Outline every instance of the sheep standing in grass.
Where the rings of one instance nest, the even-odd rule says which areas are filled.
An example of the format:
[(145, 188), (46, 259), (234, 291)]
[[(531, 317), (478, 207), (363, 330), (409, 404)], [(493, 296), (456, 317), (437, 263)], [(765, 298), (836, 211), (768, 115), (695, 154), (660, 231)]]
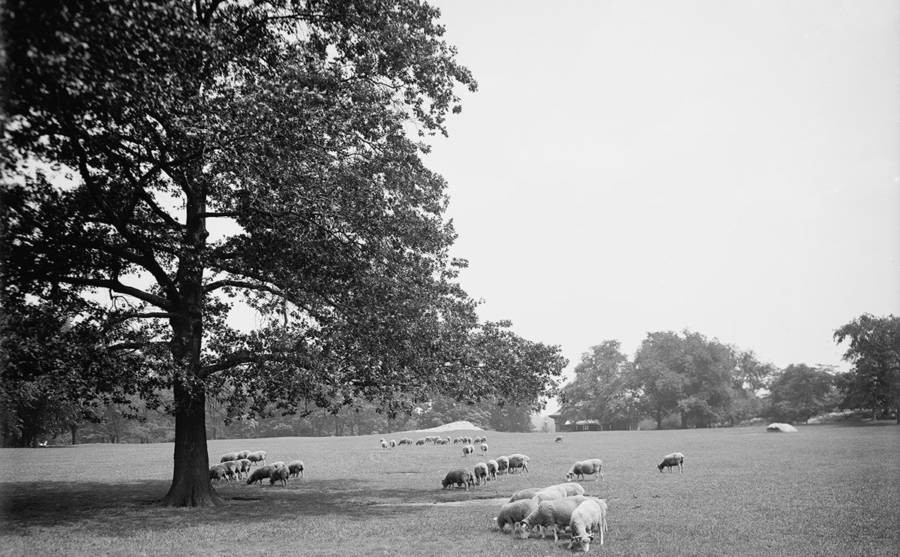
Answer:
[(287, 467), (280, 467), (274, 469), (269, 479), (270, 485), (274, 485), (277, 482), (281, 482), (283, 486), (286, 486), (289, 478), (289, 471)]
[(456, 469), (448, 472), (442, 482), (443, 489), (446, 489), (452, 485), (457, 487), (462, 486), (468, 491), (470, 485), (474, 485), (472, 475), (467, 470), (461, 469)]
[(571, 549), (577, 544), (583, 552), (589, 551), (590, 543), (595, 538), (589, 532), (598, 532), (600, 537), (600, 546), (604, 544), (605, 535), (607, 531), (607, 515), (608, 509), (606, 500), (601, 499), (589, 498), (575, 509), (572, 513), (569, 524), (571, 531), (571, 538), (567, 549)]
[(272, 474), (275, 469), (271, 466), (263, 466), (258, 468), (251, 473), (247, 481), (247, 484), (250, 485), (254, 483), (261, 483), (263, 479), (269, 478)]
[(563, 437), (559, 436), (558, 435), (555, 439), (555, 443), (562, 443), (563, 441)]
[(235, 479), (239, 476), (241, 468), (240, 461), (227, 461), (220, 464), (222, 466), (226, 469), (227, 476), (231, 479)]
[(397, 441), (393, 439), (392, 438), (389, 442), (390, 448), (395, 448), (397, 445)]
[[(531, 530), (537, 525), (540, 530), (540, 536), (543, 540), (545, 534), (545, 528), (553, 529), (554, 541), (558, 541), (558, 528), (565, 528), (569, 526), (573, 511), (588, 498), (582, 495), (569, 497), (539, 502), (536, 509), (516, 524), (514, 530), (516, 536), (522, 539), (528, 538)], [(536, 497), (531, 501), (537, 501)]]
[(509, 464), (509, 460), (507, 456), (501, 456), (496, 458), (498, 465), (498, 475), (507, 472)]
[(302, 478), (304, 470), (304, 463), (299, 460), (289, 462), (288, 469), (290, 477), (297, 477)]
[(487, 464), (483, 462), (479, 462), (473, 469), (473, 473), (476, 485), (481, 485), (486, 483), (488, 475), (488, 468)]
[(287, 464), (283, 461), (276, 461), (271, 464), (271, 466), (275, 469), (282, 468), (286, 468)]
[(522, 454), (514, 454), (509, 456), (509, 472), (511, 473), (515, 470), (523, 470), (526, 472), (528, 472), (527, 462), (531, 459), (527, 456)]
[(385, 449), (389, 447), (389, 446), (388, 442), (384, 439), (381, 439), (380, 443), (383, 450), (384, 449)]
[(474, 454), (474, 447), (471, 445), (464, 445), (463, 448), (463, 456), (466, 457), (470, 454)]
[(505, 503), (501, 508), (498, 516), (494, 519), (500, 531), (504, 532), (507, 525), (513, 530), (516, 524), (522, 520), (532, 512), (537, 509), (537, 504), (534, 500), (530, 499), (521, 499)]
[(223, 480), (228, 481), (228, 471), (223, 464), (217, 464), (210, 467), (209, 472), (209, 479), (219, 481)]
[(658, 466), (659, 471), (662, 472), (664, 468), (668, 468), (671, 473), (673, 467), (679, 467), (681, 473), (683, 473), (683, 466), (684, 456), (681, 452), (676, 452), (664, 456), (662, 462)]
[(488, 445), (485, 443), (481, 443), (479, 447), (482, 453), (482, 454), (486, 454), (488, 451)]
[(244, 450), (237, 453), (237, 458), (238, 460), (247, 459), (247, 457), (250, 453), (250, 451), (246, 450)]
[(233, 452), (231, 453), (227, 453), (221, 456), (220, 463), (222, 463), (232, 461), (239, 460), (238, 453)]
[(489, 479), (496, 479), (497, 475), (498, 468), (498, 464), (496, 460), (491, 459), (487, 461), (488, 475)]
[(248, 454), (247, 457), (251, 462), (256, 463), (265, 462), (267, 454), (266, 451), (256, 451)]
[(239, 477), (243, 479), (244, 478), (248, 477), (252, 466), (252, 462), (248, 459), (245, 458), (238, 461), (240, 465), (239, 473)]
[(566, 475), (566, 480), (584, 479), (585, 475), (597, 474), (594, 481), (597, 481), (603, 478), (602, 469), (602, 460), (598, 459), (590, 459), (574, 463)]

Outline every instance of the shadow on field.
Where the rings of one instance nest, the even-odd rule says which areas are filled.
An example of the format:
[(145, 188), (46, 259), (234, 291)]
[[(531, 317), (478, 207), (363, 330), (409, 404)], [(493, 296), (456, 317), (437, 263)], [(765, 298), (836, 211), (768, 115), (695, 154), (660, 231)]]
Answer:
[(200, 509), (163, 508), (158, 503), (169, 487), (168, 480), (151, 480), (128, 482), (9, 482), (0, 484), (0, 523), (8, 533), (21, 532), (28, 528), (67, 525), (98, 535), (132, 535), (135, 531), (160, 530), (197, 524), (229, 525), (256, 521), (267, 522), (274, 516), (294, 517), (336, 514), (348, 517), (370, 518), (374, 515), (400, 515), (417, 512), (416, 506), (496, 497), (491, 491), (467, 492), (460, 490), (427, 490), (381, 485), (360, 480), (345, 479), (341, 480), (303, 480), (290, 482), (287, 487), (264, 485), (247, 485), (242, 482), (216, 485), (216, 490), (225, 501), (225, 505)]

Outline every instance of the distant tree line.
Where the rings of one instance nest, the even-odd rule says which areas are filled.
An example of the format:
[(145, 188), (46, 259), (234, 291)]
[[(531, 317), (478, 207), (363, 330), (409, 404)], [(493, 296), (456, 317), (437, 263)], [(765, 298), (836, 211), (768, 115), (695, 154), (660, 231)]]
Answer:
[(900, 319), (892, 315), (880, 318), (865, 314), (838, 329), (834, 335), (835, 342), (849, 344), (844, 357), (853, 367), (846, 373), (838, 373), (826, 366), (797, 363), (782, 369), (761, 361), (752, 351), (744, 351), (692, 331), (649, 333), (631, 360), (622, 351), (617, 340), (604, 341), (584, 354), (575, 369), (575, 379), (561, 389), (561, 421), (593, 420), (601, 429), (636, 429), (643, 420), (651, 420), (656, 428), (731, 426), (752, 418), (760, 417), (778, 421), (803, 422), (814, 416), (840, 409), (865, 409), (874, 418), (892, 417), (900, 421)]

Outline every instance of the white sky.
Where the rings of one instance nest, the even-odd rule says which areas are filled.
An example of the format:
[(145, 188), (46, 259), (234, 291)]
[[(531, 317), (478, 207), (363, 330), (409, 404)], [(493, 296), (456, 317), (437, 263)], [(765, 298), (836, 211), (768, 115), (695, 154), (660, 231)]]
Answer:
[(774, 363), (841, 364), (842, 349), (832, 341), (833, 330), (862, 313), (900, 315), (900, 2), (890, 1), (546, 1), (439, 1), (448, 38), (479, 82), (479, 93), (464, 95), (464, 112), (451, 120), (449, 139), (437, 139), (426, 163), (450, 182), (450, 210), (459, 236), (455, 253), (471, 262), (461, 281), (471, 296), (484, 299), (483, 319), (512, 319), (516, 331), (529, 339), (561, 345), (573, 368), (584, 351), (606, 339), (619, 339), (630, 357), (648, 332), (687, 328), (755, 352), (762, 360)]

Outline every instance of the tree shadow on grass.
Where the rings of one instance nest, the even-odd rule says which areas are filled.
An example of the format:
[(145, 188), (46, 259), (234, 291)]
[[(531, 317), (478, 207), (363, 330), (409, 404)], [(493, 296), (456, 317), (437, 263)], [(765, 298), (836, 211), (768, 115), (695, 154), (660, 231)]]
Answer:
[(414, 504), (442, 503), (471, 499), (488, 499), (496, 496), (495, 491), (471, 492), (435, 489), (429, 490), (393, 486), (387, 487), (375, 482), (351, 479), (336, 480), (292, 480), (287, 486), (247, 485), (243, 482), (222, 483), (214, 486), (226, 503), (219, 506), (199, 509), (167, 508), (158, 503), (169, 487), (168, 480), (148, 480), (129, 482), (66, 482), (60, 481), (0, 483), (0, 526), (10, 534), (21, 533), (31, 527), (72, 526), (92, 534), (109, 536), (132, 535), (135, 531), (156, 530), (206, 524), (226, 527), (237, 523), (268, 522), (272, 516), (318, 516), (337, 515), (362, 519), (380, 516), (401, 515), (418, 512)]

